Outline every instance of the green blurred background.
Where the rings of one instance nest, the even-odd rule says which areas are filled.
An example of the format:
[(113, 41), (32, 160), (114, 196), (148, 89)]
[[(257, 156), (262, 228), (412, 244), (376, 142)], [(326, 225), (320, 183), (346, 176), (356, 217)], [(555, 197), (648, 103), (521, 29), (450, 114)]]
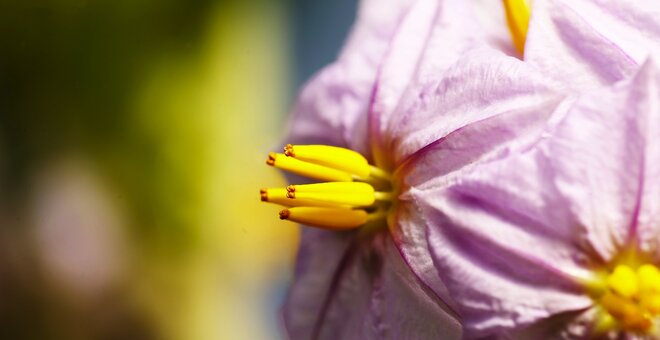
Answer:
[(281, 175), (263, 163), (266, 153), (282, 144), (282, 130), (297, 89), (314, 71), (334, 58), (354, 17), (356, 0), (222, 1), (200, 0), (46, 0), (0, 1), (0, 339), (283, 339), (278, 312), (289, 282), (299, 233), (296, 226), (276, 219), (278, 208), (258, 202), (259, 187), (283, 185)]

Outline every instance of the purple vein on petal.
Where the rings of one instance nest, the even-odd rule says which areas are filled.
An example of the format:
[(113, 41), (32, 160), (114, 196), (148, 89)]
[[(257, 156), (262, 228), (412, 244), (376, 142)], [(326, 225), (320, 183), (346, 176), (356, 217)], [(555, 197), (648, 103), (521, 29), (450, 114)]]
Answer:
[[(469, 123), (432, 142), (421, 148), (404, 159), (396, 169), (394, 176), (399, 177), (405, 173), (410, 173), (419, 163), (425, 157), (430, 153), (457, 138), (476, 132), (477, 129), (482, 129), (479, 134), (491, 136), (487, 143), (483, 138), (472, 138), (471, 142), (473, 146), (469, 151), (469, 156), (467, 153), (460, 158), (468, 158), (451, 168), (448, 168), (444, 171), (434, 172), (434, 176), (441, 176), (456, 170), (495, 149), (499, 146), (508, 142), (522, 134), (524, 129), (533, 127), (535, 122), (543, 122), (549, 118), (550, 112), (540, 114), (536, 111), (524, 111), (507, 111), (479, 120)], [(512, 122), (516, 122), (517, 125), (515, 129), (510, 128), (502, 119), (508, 119)], [(498, 138), (492, 138), (492, 136), (498, 136)]]
[(324, 298), (318, 317), (314, 325), (311, 335), (312, 340), (318, 339), (328, 311), (335, 295), (337, 294), (340, 283), (347, 270), (355, 259), (356, 254), (358, 253), (358, 249), (363, 240), (359, 237), (354, 237), (350, 244), (345, 251), (332, 276), (332, 279), (326, 295)]
[[(459, 228), (447, 215), (437, 211), (437, 220), (443, 223), (443, 232), (447, 238), (453, 239), (453, 243), (459, 245), (460, 249), (455, 249), (475, 263), (486, 264), (479, 266), (495, 272), (505, 271), (509, 273), (501, 276), (522, 280), (521, 282), (530, 277), (537, 278), (550, 277), (561, 278), (565, 289), (578, 290), (582, 288), (576, 277), (553, 266), (542, 259), (523, 253), (518, 250), (501, 245), (493, 244), (492, 240), (467, 228)], [(484, 202), (474, 197), (455, 192), (455, 199), (463, 201), (463, 204), (469, 204), (479, 206), (490, 214), (499, 216), (498, 212), (487, 207)], [(506, 260), (504, 255), (508, 253), (518, 266), (513, 268), (514, 264)], [(528, 274), (531, 270), (534, 274)]]

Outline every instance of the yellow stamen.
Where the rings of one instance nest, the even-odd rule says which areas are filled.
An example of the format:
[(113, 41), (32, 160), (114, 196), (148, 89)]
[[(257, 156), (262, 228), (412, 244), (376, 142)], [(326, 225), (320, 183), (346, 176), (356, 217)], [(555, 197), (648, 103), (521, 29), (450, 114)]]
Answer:
[(635, 271), (627, 265), (618, 265), (613, 272), (607, 279), (608, 287), (621, 296), (626, 298), (630, 298), (637, 294), (638, 290), (637, 280)]
[(515, 47), (518, 52), (523, 55), (530, 17), (530, 8), (527, 0), (503, 0), (507, 22), (513, 41)]
[(322, 145), (295, 145), (287, 144), (284, 150), (287, 156), (304, 161), (329, 167), (335, 169), (340, 170), (365, 178), (369, 177), (371, 168), (366, 158), (354, 151), (347, 149), (338, 147)]
[(627, 331), (642, 333), (652, 332), (660, 314), (660, 270), (652, 264), (645, 264), (635, 268), (625, 264), (618, 264), (608, 276), (604, 278), (607, 288), (601, 296), (597, 297), (603, 309), (603, 313), (598, 325), (598, 329), (605, 331), (612, 329), (619, 329)]
[(339, 208), (309, 207), (295, 207), (280, 211), (280, 219), (285, 219), (307, 225), (334, 230), (347, 230), (359, 227), (365, 224), (368, 220), (368, 213), (362, 209), (355, 210), (351, 209)]
[[(280, 204), (291, 207), (280, 212), (280, 218), (317, 227), (334, 230), (352, 229), (368, 224), (376, 229), (385, 225), (391, 202), (397, 196), (393, 191), (392, 182), (388, 173), (372, 165), (359, 153), (343, 148), (319, 145), (289, 145), (285, 146), (285, 154), (270, 153), (266, 162), (270, 165), (304, 176), (328, 182), (299, 185), (290, 185), (285, 188), (262, 189), (260, 193), (262, 201)], [(384, 223), (369, 223), (373, 221), (379, 221)]]
[(287, 191), (292, 192), (303, 192), (344, 193), (346, 194), (361, 193), (373, 194), (374, 190), (372, 186), (366, 183), (358, 182), (328, 182), (324, 183), (320, 183), (300, 185), (290, 185), (287, 187)]
[(644, 264), (638, 268), (637, 273), (639, 280), (640, 290), (644, 292), (653, 293), (660, 293), (660, 270), (656, 267), (652, 265), (648, 264)]
[(283, 154), (279, 154), (270, 152), (266, 164), (303, 176), (325, 181), (348, 182), (353, 180), (352, 176), (348, 173), (321, 165), (305, 162), (294, 158), (288, 157)]
[(261, 201), (266, 202), (273, 203), (289, 207), (306, 206), (331, 207), (337, 207), (350, 208), (350, 206), (339, 204), (314, 200), (302, 199), (291, 199), (287, 197), (287, 190), (283, 188), (270, 188), (268, 189), (261, 189), (260, 191)]
[(308, 200), (334, 204), (357, 206), (371, 206), (375, 201), (375, 197), (373, 189), (373, 187), (371, 193), (361, 192), (357, 192), (349, 194), (333, 192), (288, 192), (287, 197), (295, 200), (300, 199), (304, 199)]

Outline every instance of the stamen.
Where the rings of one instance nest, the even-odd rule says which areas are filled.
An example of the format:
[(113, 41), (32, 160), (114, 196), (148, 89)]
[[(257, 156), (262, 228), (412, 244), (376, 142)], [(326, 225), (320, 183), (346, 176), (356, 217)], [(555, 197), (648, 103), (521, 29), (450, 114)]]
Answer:
[(342, 193), (347, 194), (362, 193), (373, 194), (374, 190), (372, 186), (366, 183), (358, 182), (328, 182), (324, 183), (320, 183), (300, 185), (290, 185), (287, 187), (287, 191), (292, 192), (305, 192)]
[(366, 211), (359, 209), (355, 210), (351, 209), (341, 208), (309, 207), (295, 207), (280, 211), (280, 218), (307, 225), (326, 229), (337, 230), (347, 230), (356, 228), (365, 224), (368, 220), (368, 215)]
[(638, 292), (637, 281), (636, 274), (634, 270), (628, 266), (624, 265), (618, 265), (613, 272), (607, 279), (608, 287), (619, 295), (626, 298), (630, 298)]
[(371, 167), (365, 157), (354, 151), (347, 149), (338, 147), (322, 145), (295, 145), (287, 144), (284, 150), (286, 156), (308, 162), (321, 165), (340, 170), (365, 178), (369, 176), (371, 171)]
[(372, 205), (375, 201), (375, 195), (372, 187), (371, 193), (361, 192), (357, 192), (350, 194), (331, 192), (309, 192), (291, 191), (287, 193), (287, 197), (294, 200), (300, 199), (304, 199), (308, 200), (334, 204), (356, 206), (362, 206), (364, 207)]
[(515, 48), (523, 56), (530, 15), (530, 8), (527, 0), (503, 0), (505, 9), (507, 22), (513, 41)]
[(379, 201), (392, 201), (393, 197), (392, 193), (390, 192), (374, 192), (375, 199)]
[(660, 315), (660, 271), (655, 265), (645, 264), (635, 269), (629, 265), (619, 264), (606, 278), (607, 290), (598, 298), (603, 310), (603, 315), (597, 326), (597, 330), (604, 331), (617, 328), (635, 332), (649, 332)]
[[(333, 230), (343, 230), (357, 228), (367, 224), (376, 228), (384, 226), (391, 203), (397, 194), (391, 192), (393, 188), (390, 175), (386, 172), (369, 164), (365, 157), (354, 151), (337, 147), (318, 145), (295, 145), (288, 144), (284, 149), (285, 154), (269, 153), (266, 164), (307, 177), (321, 180), (327, 182), (301, 185), (290, 185), (285, 188), (260, 189), (260, 196), (262, 201), (280, 204), (290, 208), (280, 211), (280, 218), (312, 226)], [(368, 223), (377, 220), (379, 223)]]
[(330, 168), (321, 165), (305, 162), (294, 158), (288, 157), (283, 154), (279, 154), (270, 152), (266, 162), (267, 164), (299, 175), (324, 181), (351, 182), (353, 179), (351, 175), (343, 171)]
[(385, 171), (379, 168), (374, 166), (370, 166), (370, 175), (371, 177), (386, 181), (391, 181), (391, 175)]
[(304, 206), (332, 207), (343, 208), (350, 208), (350, 206), (345, 205), (313, 200), (303, 199), (291, 199), (287, 197), (287, 190), (283, 188), (271, 188), (269, 189), (261, 189), (260, 191), (261, 201), (266, 202), (273, 203), (289, 207)]

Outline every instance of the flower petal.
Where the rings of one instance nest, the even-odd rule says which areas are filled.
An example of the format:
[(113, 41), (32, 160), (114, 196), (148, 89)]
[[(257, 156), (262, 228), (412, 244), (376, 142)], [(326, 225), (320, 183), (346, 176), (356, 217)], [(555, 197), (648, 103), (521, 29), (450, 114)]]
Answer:
[(391, 160), (384, 156), (384, 150), (388, 150), (388, 129), (390, 118), (397, 114), (401, 101), (407, 98), (416, 97), (421, 87), (431, 79), (438, 79), (446, 67), (456, 62), (463, 53), (476, 45), (486, 45), (485, 35), (469, 4), (459, 0), (419, 0), (404, 19), (393, 40), (381, 67), (369, 113), (373, 148), (378, 165), (387, 168), (391, 166)]
[[(412, 189), (400, 195), (397, 210), (396, 223), (391, 231), (396, 243), (407, 263), (423, 282), (442, 298), (452, 305), (446, 286), (439, 280), (437, 270), (433, 264), (428, 245), (428, 224), (421, 212), (414, 192), (445, 187), (460, 180), (461, 176), (479, 163), (504, 157), (516, 149), (527, 148), (529, 143), (540, 135), (550, 114), (557, 103), (549, 102), (542, 107), (534, 106), (498, 115), (466, 126), (437, 141), (415, 154), (399, 170), (398, 176), (403, 176), (403, 187)], [(526, 134), (528, 138), (521, 138)]]
[(302, 228), (302, 234), (296, 262), (295, 276), (283, 309), (284, 322), (289, 334), (292, 339), (310, 339), (316, 331), (318, 320), (327, 307), (326, 296), (336, 289), (337, 283), (333, 282), (335, 276), (342, 276), (350, 256), (356, 251), (351, 246), (355, 236), (355, 232), (334, 232), (309, 228)]
[(483, 164), (462, 175), (454, 185), (423, 190), (410, 189), (428, 225), (428, 242), (435, 266), (452, 297), (462, 318), (467, 337), (481, 337), (510, 335), (535, 323), (558, 314), (585, 309), (591, 307), (591, 300), (583, 294), (577, 278), (588, 277), (585, 253), (575, 241), (580, 231), (576, 226), (575, 219), (554, 186), (547, 162), (538, 150), (532, 149)]
[(462, 328), (459, 322), (441, 301), (423, 286), (419, 282), (406, 265), (389, 236), (382, 241), (385, 243), (384, 266), (380, 284), (376, 286), (371, 298), (371, 312), (368, 318), (370, 324), (378, 325), (372, 329), (378, 330), (366, 338), (381, 339), (461, 339)]
[(582, 95), (572, 106), (564, 119), (557, 124), (547, 147), (548, 158), (557, 175), (556, 180), (558, 190), (569, 199), (571, 210), (579, 219), (579, 223), (589, 229), (589, 238), (594, 248), (606, 262), (639, 237), (647, 240), (657, 238), (657, 211), (659, 185), (655, 175), (660, 173), (658, 154), (659, 150), (652, 139), (660, 135), (658, 94), (659, 79), (657, 68), (652, 62), (647, 62), (630, 81)]
[(320, 143), (348, 147), (366, 155), (370, 152), (367, 140), (367, 111), (378, 68), (393, 35), (401, 19), (415, 0), (398, 0), (383, 2), (376, 0), (362, 0), (357, 19), (345, 46), (337, 61), (323, 69), (309, 81), (302, 90), (290, 121), (288, 143)]
[(572, 201), (571, 208), (580, 219), (580, 223), (589, 227), (592, 245), (605, 260), (611, 259), (625, 247), (638, 245), (646, 252), (658, 252), (660, 227), (660, 148), (654, 139), (660, 136), (660, 72), (654, 61), (648, 60), (638, 71), (631, 80), (583, 96), (576, 101), (564, 120), (557, 125), (552, 142), (548, 144), (548, 156), (557, 172), (557, 181), (560, 191)]
[(627, 99), (629, 104), (628, 109), (631, 115), (637, 115), (641, 131), (641, 137), (644, 143), (644, 167), (642, 171), (643, 175), (643, 190), (640, 196), (640, 202), (636, 233), (633, 235), (641, 249), (650, 254), (655, 254), (656, 261), (660, 261), (660, 146), (657, 139), (660, 134), (660, 70), (655, 60), (649, 60), (633, 80), (630, 95)]
[(290, 292), (284, 311), (285, 322), (292, 339), (408, 339), (427, 338), (460, 339), (461, 333), (460, 325), (453, 315), (445, 311), (444, 306), (434, 295), (419, 284), (415, 277), (405, 265), (387, 233), (379, 233), (364, 239), (350, 237), (352, 243), (347, 246), (343, 235), (338, 242), (335, 233), (313, 231), (305, 233), (296, 274), (297, 278)]
[(463, 54), (461, 60), (449, 66), (435, 79), (428, 81), (418, 94), (402, 103), (397, 114), (391, 118), (387, 127), (390, 148), (394, 150), (395, 163), (399, 164), (406, 158), (428, 145), (473, 122), (520, 108), (534, 109), (552, 102), (556, 102), (564, 95), (555, 89), (559, 86), (548, 81), (543, 75), (520, 60), (503, 55), (501, 52), (485, 47), (473, 49)]
[(572, 89), (583, 89), (611, 83), (625, 78), (633, 73), (637, 65), (642, 63), (650, 53), (660, 53), (660, 6), (656, 1), (642, 2), (631, 0), (618, 1), (590, 0), (536, 0), (533, 6), (524, 59), (541, 70), (549, 77), (564, 82)]

